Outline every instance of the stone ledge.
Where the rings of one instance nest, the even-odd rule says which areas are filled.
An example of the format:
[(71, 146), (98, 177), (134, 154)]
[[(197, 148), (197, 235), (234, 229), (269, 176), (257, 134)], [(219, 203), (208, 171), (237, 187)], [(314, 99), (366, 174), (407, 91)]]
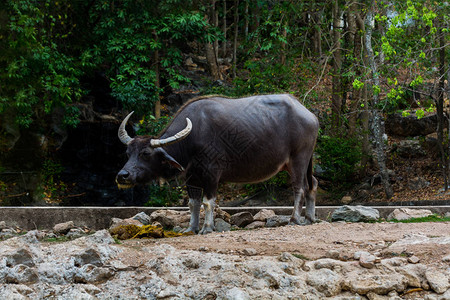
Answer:
[[(188, 207), (0, 207), (0, 221), (5, 221), (8, 226), (16, 226), (25, 230), (42, 229), (51, 229), (55, 224), (73, 221), (76, 226), (84, 226), (96, 230), (108, 228), (113, 217), (118, 218), (129, 218), (140, 212), (144, 212), (149, 215), (154, 211), (160, 209), (188, 210)], [(246, 211), (250, 212), (254, 215), (262, 209), (267, 209), (274, 210), (277, 215), (290, 215), (292, 211), (293, 207), (289, 206), (276, 206), (274, 207), (221, 207), (221, 209), (231, 214)], [(332, 212), (340, 206), (316, 206), (316, 216), (320, 219), (324, 220), (330, 217)], [(442, 215), (450, 211), (450, 206), (408, 206), (406, 207), (414, 209), (428, 209), (435, 213)], [(394, 209), (406, 206), (370, 206), (379, 210), (381, 217), (386, 218)]]

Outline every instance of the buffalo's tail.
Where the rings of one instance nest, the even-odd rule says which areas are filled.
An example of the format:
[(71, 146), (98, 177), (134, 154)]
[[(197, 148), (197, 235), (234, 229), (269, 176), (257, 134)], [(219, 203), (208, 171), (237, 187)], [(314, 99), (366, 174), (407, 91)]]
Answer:
[(310, 157), (307, 173), (307, 179), (310, 192), (313, 188), (313, 158), (311, 155), (311, 159)]

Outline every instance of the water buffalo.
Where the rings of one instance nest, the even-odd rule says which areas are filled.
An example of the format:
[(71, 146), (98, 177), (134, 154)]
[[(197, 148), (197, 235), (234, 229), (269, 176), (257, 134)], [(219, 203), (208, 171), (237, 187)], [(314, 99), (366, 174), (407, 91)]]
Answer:
[(199, 213), (202, 202), (205, 210), (205, 221), (199, 233), (206, 234), (215, 230), (213, 214), (219, 182), (254, 183), (266, 180), (283, 170), (287, 170), (290, 175), (294, 192), (294, 208), (290, 221), (295, 224), (301, 224), (300, 217), (303, 205), (306, 199), (306, 219), (308, 223), (315, 221), (315, 196), (317, 188), (317, 181), (313, 176), (313, 165), (312, 158), (318, 132), (319, 124), (317, 118), (294, 97), (288, 94), (255, 96), (237, 99), (232, 99), (215, 96), (190, 101), (176, 113), (173, 120), (162, 132), (158, 138), (147, 136), (130, 137), (125, 130), (125, 126), (132, 113), (125, 118), (120, 126), (118, 134), (121, 141), (127, 145), (128, 161), (117, 175), (116, 180), (119, 188), (130, 188), (137, 184), (145, 184), (159, 178), (168, 179), (183, 173), (187, 184), (191, 216), (188, 230), (197, 233), (199, 229)]

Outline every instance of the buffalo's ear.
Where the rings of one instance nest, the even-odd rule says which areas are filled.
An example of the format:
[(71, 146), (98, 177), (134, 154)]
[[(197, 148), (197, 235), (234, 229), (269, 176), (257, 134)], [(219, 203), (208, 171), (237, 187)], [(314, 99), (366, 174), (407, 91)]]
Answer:
[(163, 164), (164, 163), (168, 163), (171, 167), (178, 169), (180, 171), (184, 171), (184, 168), (171, 156), (165, 151), (162, 149), (158, 149), (158, 156), (159, 154), (162, 159)]

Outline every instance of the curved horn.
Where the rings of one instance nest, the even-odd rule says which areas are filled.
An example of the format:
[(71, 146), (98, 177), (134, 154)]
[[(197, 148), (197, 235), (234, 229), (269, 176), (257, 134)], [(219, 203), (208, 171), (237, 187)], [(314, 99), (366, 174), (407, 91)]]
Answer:
[(154, 148), (172, 144), (177, 142), (180, 141), (188, 136), (192, 129), (192, 123), (189, 118), (186, 118), (187, 126), (182, 130), (176, 134), (170, 137), (163, 139), (152, 139), (150, 142), (152, 147)]
[(118, 136), (121, 142), (127, 145), (133, 140), (128, 134), (125, 129), (125, 127), (129, 119), (134, 112), (135, 111), (133, 111), (125, 117), (120, 126), (118, 132)]

